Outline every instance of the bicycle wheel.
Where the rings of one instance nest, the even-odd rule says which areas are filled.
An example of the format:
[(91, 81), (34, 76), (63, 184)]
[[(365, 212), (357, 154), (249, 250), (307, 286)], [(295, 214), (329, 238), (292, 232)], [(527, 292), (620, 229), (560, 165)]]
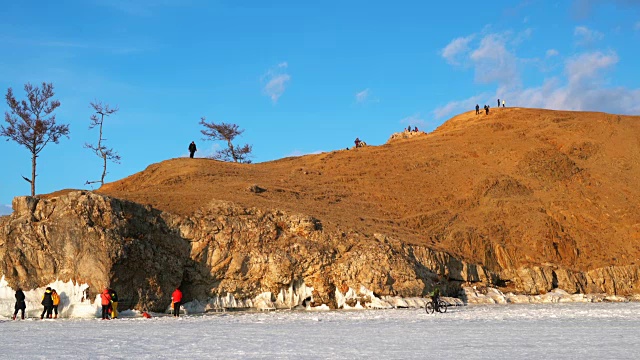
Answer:
[(447, 303), (443, 301), (439, 301), (438, 306), (438, 311), (441, 313), (446, 313), (447, 309), (448, 303)]
[(436, 311), (435, 310), (433, 302), (427, 302), (425, 306), (425, 310), (427, 314), (432, 314)]

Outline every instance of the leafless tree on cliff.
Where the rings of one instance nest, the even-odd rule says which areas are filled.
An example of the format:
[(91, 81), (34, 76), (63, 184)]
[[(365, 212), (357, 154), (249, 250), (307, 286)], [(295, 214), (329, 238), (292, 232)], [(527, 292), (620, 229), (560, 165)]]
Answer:
[(206, 122), (206, 118), (202, 117), (199, 124), (206, 128), (200, 132), (206, 137), (204, 140), (212, 140), (227, 141), (227, 148), (222, 150), (216, 151), (212, 158), (227, 161), (231, 161), (239, 163), (252, 163), (249, 158), (252, 151), (252, 146), (248, 144), (238, 147), (233, 145), (233, 140), (244, 132), (237, 124), (221, 123), (217, 124), (213, 122)]
[(31, 179), (21, 176), (31, 184), (31, 196), (35, 196), (37, 158), (42, 150), (49, 142), (58, 143), (62, 136), (69, 137), (69, 126), (65, 124), (56, 125), (56, 115), (52, 113), (60, 106), (60, 101), (51, 99), (54, 95), (54, 89), (53, 84), (43, 82), (41, 88), (28, 83), (23, 87), (27, 95), (27, 100), (17, 101), (10, 87), (5, 97), (11, 112), (5, 112), (5, 120), (8, 126), (0, 125), (0, 136), (7, 137), (7, 141), (12, 140), (25, 147), (30, 151), (32, 158), (32, 170)]
[(104, 179), (107, 173), (107, 160), (112, 161), (115, 163), (120, 163), (120, 156), (111, 148), (107, 148), (103, 143), (107, 140), (103, 138), (103, 125), (105, 116), (109, 116), (115, 113), (119, 110), (118, 107), (112, 108), (107, 104), (103, 104), (100, 102), (91, 102), (90, 105), (96, 111), (90, 118), (91, 122), (89, 128), (90, 129), (97, 127), (99, 128), (99, 139), (97, 145), (85, 143), (84, 147), (91, 150), (99, 157), (103, 160), (103, 171), (100, 180), (92, 181), (87, 181), (86, 184), (100, 183), (101, 186), (104, 185)]

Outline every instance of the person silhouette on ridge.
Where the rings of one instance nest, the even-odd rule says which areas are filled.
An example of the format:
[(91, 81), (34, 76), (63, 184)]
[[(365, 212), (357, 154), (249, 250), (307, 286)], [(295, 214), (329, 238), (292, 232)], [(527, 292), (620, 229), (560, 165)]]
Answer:
[(190, 158), (194, 158), (194, 155), (197, 150), (196, 146), (194, 141), (192, 141), (188, 148), (188, 149), (190, 153)]
[(475, 109), (476, 107), (476, 115), (480, 114), (479, 113), (479, 106), (477, 103)]

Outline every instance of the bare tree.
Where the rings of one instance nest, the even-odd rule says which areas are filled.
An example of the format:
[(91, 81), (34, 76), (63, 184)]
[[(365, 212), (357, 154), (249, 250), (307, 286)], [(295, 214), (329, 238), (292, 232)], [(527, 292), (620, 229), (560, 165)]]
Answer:
[(97, 127), (99, 128), (99, 139), (97, 145), (85, 143), (84, 147), (91, 150), (99, 157), (103, 160), (103, 171), (100, 180), (90, 181), (86, 181), (86, 184), (100, 183), (101, 186), (104, 185), (104, 179), (107, 173), (107, 161), (109, 160), (115, 163), (120, 163), (120, 156), (112, 148), (108, 148), (102, 143), (106, 141), (103, 137), (103, 125), (105, 116), (109, 116), (115, 113), (119, 110), (118, 107), (112, 108), (107, 104), (103, 104), (100, 102), (91, 102), (90, 105), (96, 111), (90, 118), (91, 122), (89, 128), (90, 129)]
[(232, 144), (233, 140), (245, 131), (236, 124), (224, 123), (224, 122), (217, 124), (213, 122), (206, 122), (206, 118), (202, 117), (199, 124), (206, 128), (200, 132), (206, 137), (204, 140), (210, 140), (227, 141), (227, 148), (216, 152), (212, 158), (227, 161), (231, 161), (239, 163), (252, 163), (249, 158), (252, 151), (252, 146), (248, 144), (239, 147)]
[(27, 100), (17, 101), (10, 87), (7, 92), (6, 100), (11, 112), (5, 112), (5, 121), (9, 123), (7, 127), (0, 125), (0, 136), (7, 137), (7, 141), (12, 140), (25, 147), (30, 151), (32, 158), (32, 170), (31, 179), (21, 176), (31, 184), (31, 196), (35, 196), (37, 158), (42, 150), (49, 142), (58, 143), (62, 136), (69, 138), (69, 126), (65, 124), (57, 125), (54, 112), (60, 105), (59, 100), (50, 100), (54, 95), (54, 89), (53, 84), (43, 82), (41, 88), (28, 83), (23, 87), (27, 95)]

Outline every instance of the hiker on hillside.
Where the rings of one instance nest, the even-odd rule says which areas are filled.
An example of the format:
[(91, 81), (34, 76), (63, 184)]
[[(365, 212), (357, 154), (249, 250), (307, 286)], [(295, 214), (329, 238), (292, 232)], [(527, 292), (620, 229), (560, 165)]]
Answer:
[(190, 153), (190, 158), (194, 158), (194, 155), (197, 150), (196, 146), (194, 141), (192, 141), (188, 148), (188, 149)]
[(51, 318), (53, 306), (52, 291), (51, 287), (47, 287), (43, 296), (43, 298), (41, 304), (42, 304), (44, 308), (42, 313), (40, 319), (44, 319), (46, 313), (46, 316), (47, 319)]
[(173, 316), (175, 317), (179, 317), (180, 308), (182, 300), (182, 293), (179, 288), (176, 288), (172, 295), (173, 312)]
[(486, 115), (489, 115), (490, 110), (490, 106), (488, 105), (486, 105), (485, 109)]
[(476, 104), (476, 115), (480, 114), (479, 113), (479, 106), (480, 105)]
[(414, 131), (417, 132), (419, 131), (417, 127), (418, 126), (414, 127)]
[(355, 147), (358, 148), (360, 147), (361, 140), (357, 137), (354, 142), (355, 143)]
[(54, 314), (54, 319), (57, 319), (58, 317), (58, 309), (60, 301), (60, 298), (56, 290), (54, 289), (53, 288), (51, 294), (53, 306), (52, 307)]
[(109, 308), (111, 301), (111, 297), (109, 291), (106, 287), (100, 295), (102, 308), (102, 320), (109, 320)]
[(118, 296), (116, 291), (112, 289), (110, 289), (109, 294), (110, 292), (111, 302), (111, 318), (113, 319), (117, 318), (118, 314), (118, 309), (117, 311), (118, 305)]
[(497, 99), (498, 107), (499, 109), (500, 105), (500, 99)]
[(21, 288), (18, 288), (15, 293), (15, 297), (16, 301), (14, 306), (15, 310), (12, 319), (16, 321), (17, 314), (20, 309), (21, 312), (21, 319), (23, 319), (24, 321), (25, 316), (26, 304), (25, 299), (25, 295)]
[(502, 103), (502, 107), (505, 108), (505, 100), (503, 100)]

